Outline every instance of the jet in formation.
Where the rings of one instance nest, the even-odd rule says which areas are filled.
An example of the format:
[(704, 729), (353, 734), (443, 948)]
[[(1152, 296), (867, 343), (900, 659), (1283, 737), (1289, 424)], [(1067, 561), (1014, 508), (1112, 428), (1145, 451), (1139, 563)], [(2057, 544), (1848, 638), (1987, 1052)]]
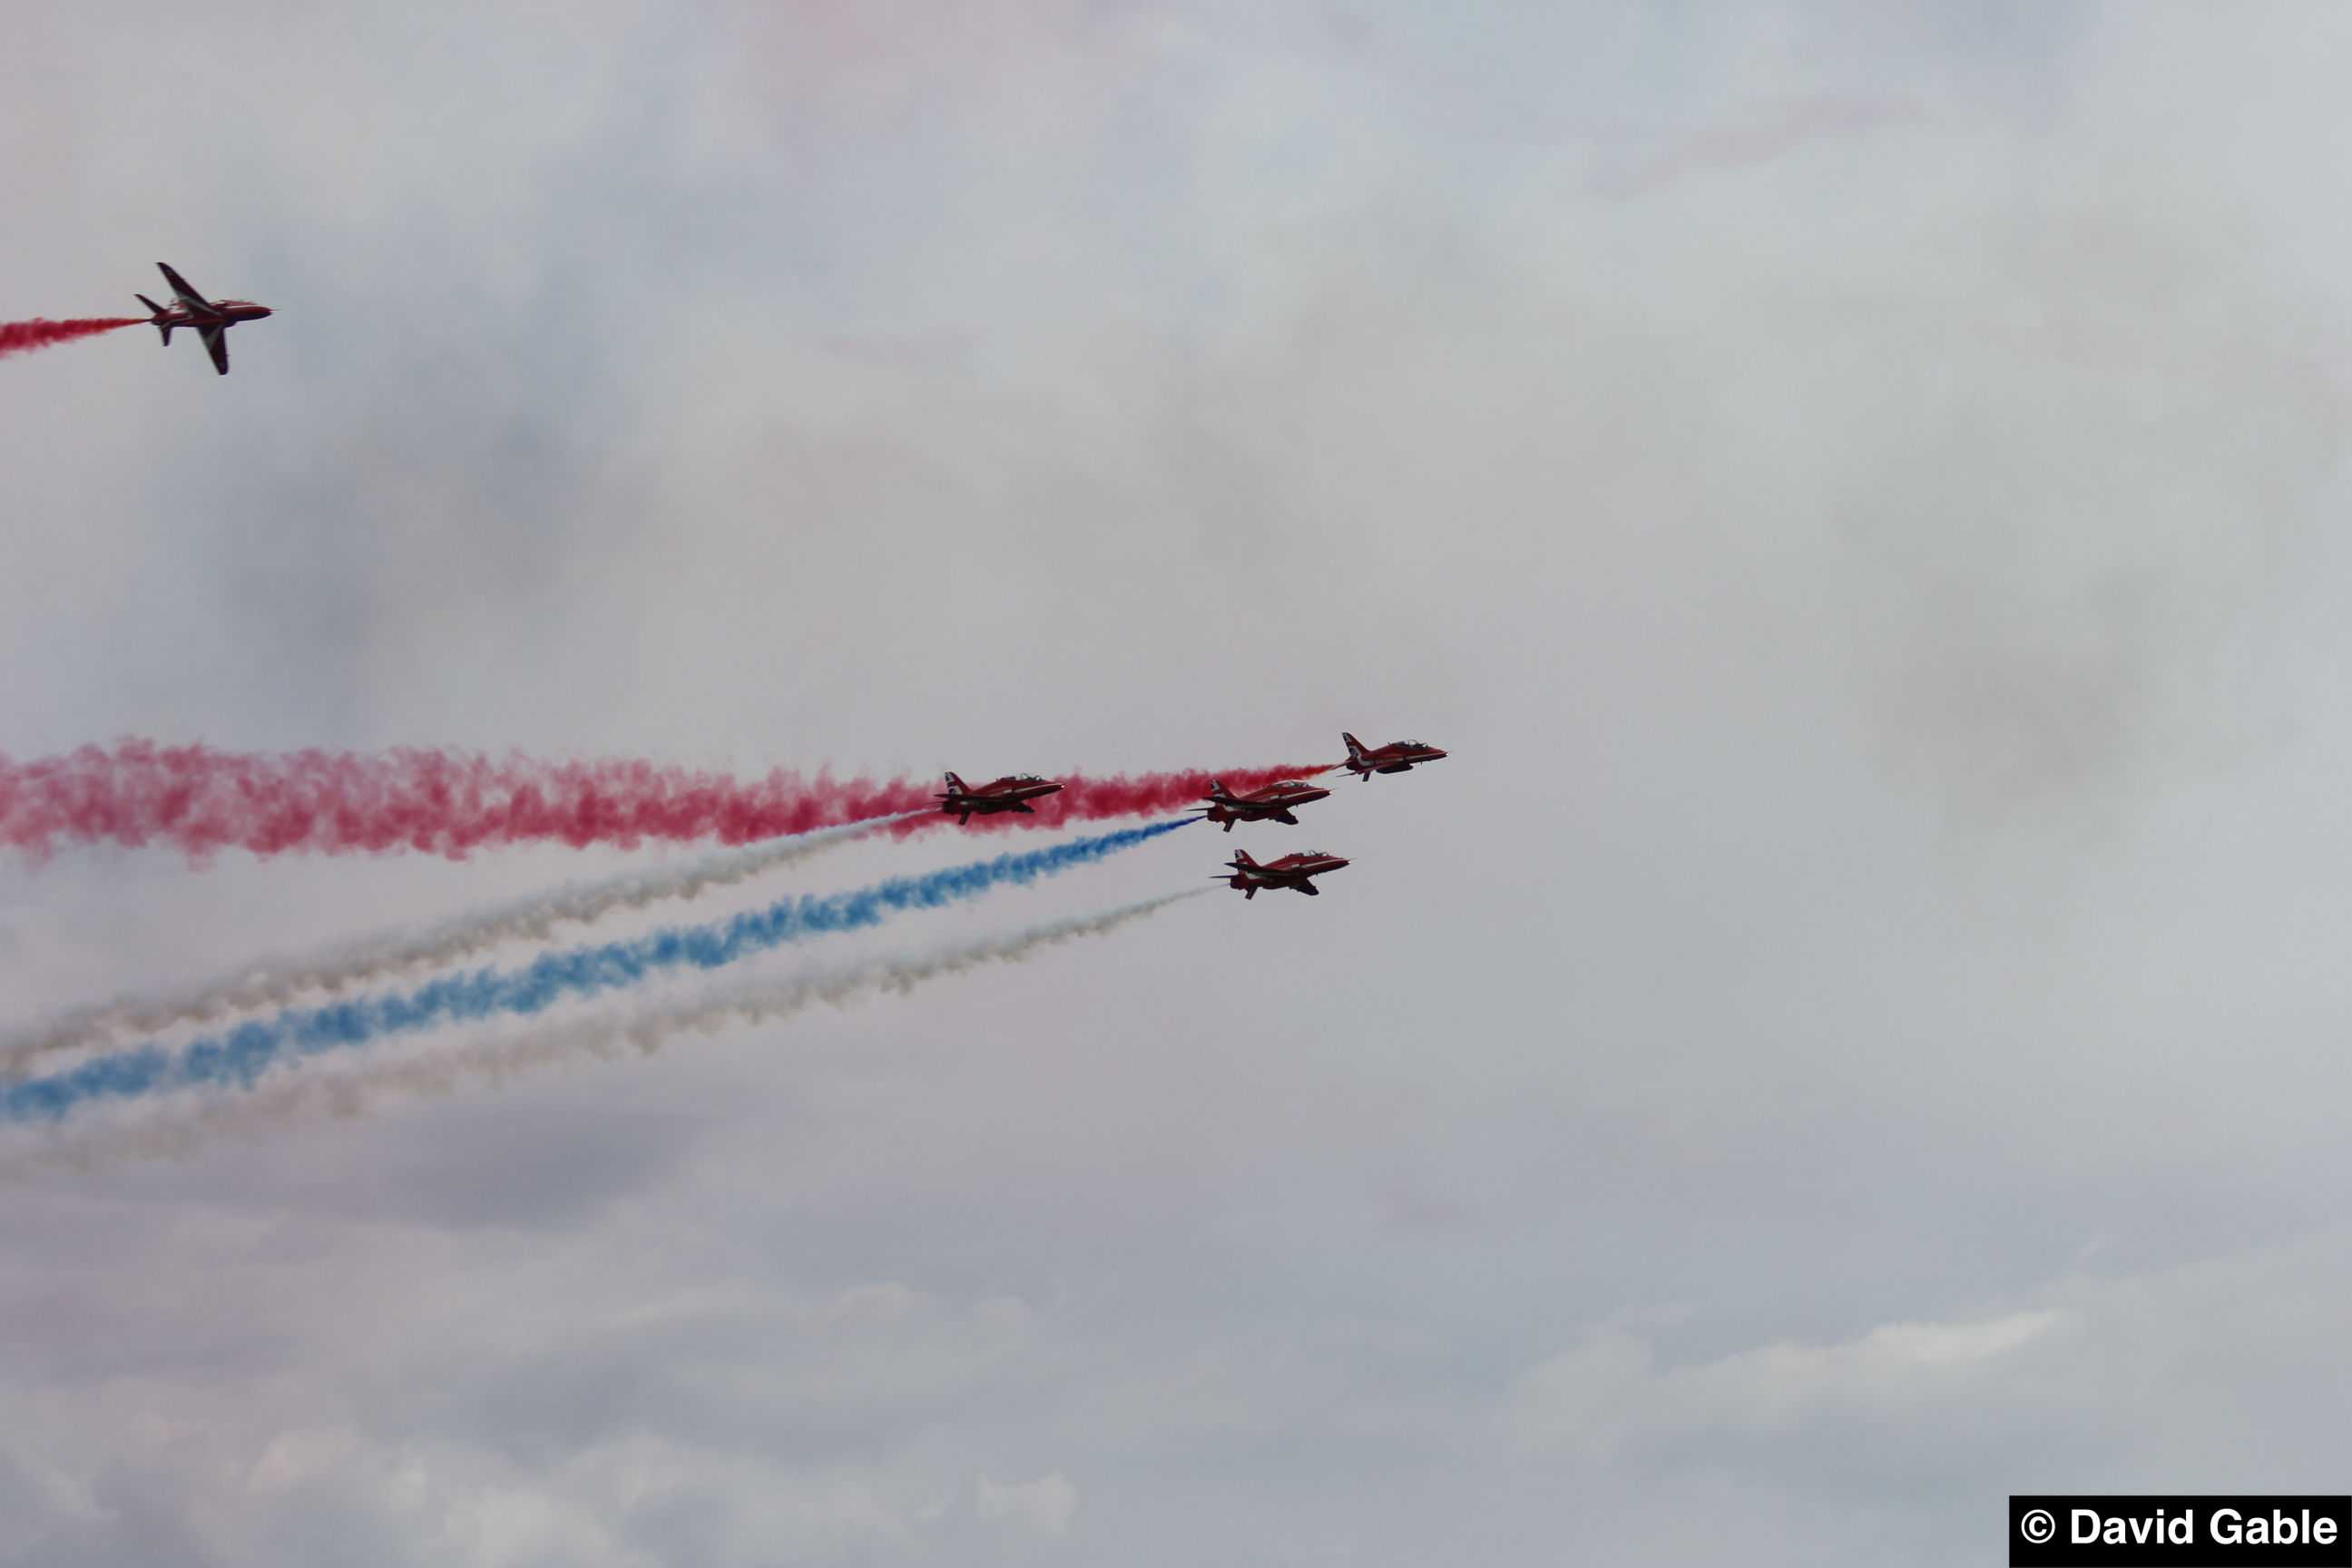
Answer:
[(1353, 735), (1343, 732), (1342, 738), (1349, 751), (1349, 758), (1344, 765), (1361, 780), (1367, 780), (1373, 773), (1391, 773), (1409, 771), (1415, 765), (1446, 758), (1448, 752), (1415, 741), (1403, 741), (1375, 748), (1367, 748)]
[(237, 322), (269, 317), (273, 312), (269, 308), (248, 301), (233, 300), (207, 300), (198, 293), (168, 264), (157, 264), (175, 294), (175, 303), (164, 308), (142, 294), (134, 296), (151, 310), (150, 322), (159, 328), (163, 344), (168, 347), (173, 328), (184, 327), (195, 331), (202, 338), (218, 374), (226, 375), (230, 368), (225, 335), (227, 329)]
[(1319, 895), (1310, 878), (1349, 866), (1349, 860), (1320, 852), (1297, 852), (1261, 865), (1244, 851), (1239, 851), (1229, 864), (1233, 874), (1225, 879), (1229, 888), (1244, 891), (1245, 899), (1252, 900), (1259, 889), (1286, 888), (1312, 896)]
[(955, 773), (945, 773), (948, 791), (937, 795), (942, 814), (957, 816), (961, 825), (968, 825), (972, 816), (1008, 813), (1034, 814), (1028, 801), (1058, 792), (1064, 787), (1060, 783), (1030, 775), (1005, 776), (985, 784), (969, 787)]
[(1328, 797), (1329, 791), (1297, 780), (1280, 781), (1238, 796), (1214, 779), (1205, 799), (1211, 803), (1202, 815), (1208, 820), (1221, 824), (1228, 834), (1236, 821), (1273, 820), (1297, 826), (1291, 808)]

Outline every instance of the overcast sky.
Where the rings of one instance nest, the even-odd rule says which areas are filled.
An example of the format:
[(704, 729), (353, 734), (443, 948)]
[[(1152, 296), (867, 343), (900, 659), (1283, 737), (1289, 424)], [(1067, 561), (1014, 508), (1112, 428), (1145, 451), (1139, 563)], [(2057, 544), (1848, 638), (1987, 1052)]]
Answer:
[[(915, 774), (1332, 762), (1341, 731), (1449, 747), (1432, 769), (1339, 786), (1296, 828), (1191, 829), (1048, 885), (907, 923), (857, 951), (964, 938), (1201, 885), (1231, 846), (1349, 855), (1320, 899), (1201, 897), (1108, 935), (898, 996), (335, 1114), (181, 1115), (168, 1152), (11, 1132), (0, 1196), (0, 1564), (765, 1565), (1985, 1563), (2012, 1490), (2342, 1490), (2347, 1474), (2352, 740), (2347, 479), (2351, 11), (2318, 5), (809, 0), (0, 5), (0, 319), (111, 314), (170, 260), (198, 287), (278, 309), (234, 333), (232, 376), (139, 329), (0, 362), (0, 752), (21, 761), (129, 734), (244, 749), (427, 745)], [(0, 861), (0, 1026), (662, 857), (657, 851), (257, 860), (101, 847)], [(944, 837), (847, 849), (693, 912), (955, 862), (969, 847)]]

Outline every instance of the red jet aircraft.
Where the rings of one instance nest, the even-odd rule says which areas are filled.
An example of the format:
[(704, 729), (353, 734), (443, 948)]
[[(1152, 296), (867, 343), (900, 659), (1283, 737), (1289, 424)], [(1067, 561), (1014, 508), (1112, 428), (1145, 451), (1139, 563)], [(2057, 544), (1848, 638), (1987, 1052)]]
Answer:
[(942, 814), (958, 816), (961, 824), (968, 825), (972, 816), (1013, 812), (1033, 814), (1027, 801), (1058, 792), (1064, 787), (1060, 783), (1028, 775), (1012, 775), (978, 786), (968, 786), (951, 771), (945, 775), (949, 791), (934, 797), (940, 801)]
[(1328, 797), (1329, 791), (1296, 780), (1281, 781), (1242, 795), (1234, 795), (1220, 781), (1213, 780), (1211, 791), (1203, 797), (1212, 803), (1202, 815), (1208, 820), (1220, 823), (1228, 833), (1237, 821), (1275, 820), (1297, 826), (1291, 808)]
[(1342, 732), (1349, 755), (1345, 766), (1361, 780), (1368, 780), (1372, 773), (1391, 773), (1408, 771), (1415, 765), (1446, 758), (1447, 752), (1413, 741), (1404, 741), (1368, 750), (1353, 735)]
[(175, 303), (163, 308), (143, 295), (134, 295), (151, 310), (151, 323), (158, 326), (163, 344), (168, 347), (175, 326), (195, 330), (203, 339), (219, 374), (226, 374), (230, 369), (225, 338), (226, 329), (237, 322), (268, 317), (274, 312), (268, 308), (247, 301), (232, 300), (206, 300), (167, 264), (157, 265), (175, 293)]
[(1227, 880), (1228, 887), (1245, 892), (1245, 899), (1254, 900), (1255, 891), (1265, 889), (1289, 888), (1311, 896), (1319, 896), (1309, 878), (1349, 866), (1349, 860), (1320, 852), (1294, 853), (1261, 866), (1243, 850), (1229, 864), (1234, 873)]

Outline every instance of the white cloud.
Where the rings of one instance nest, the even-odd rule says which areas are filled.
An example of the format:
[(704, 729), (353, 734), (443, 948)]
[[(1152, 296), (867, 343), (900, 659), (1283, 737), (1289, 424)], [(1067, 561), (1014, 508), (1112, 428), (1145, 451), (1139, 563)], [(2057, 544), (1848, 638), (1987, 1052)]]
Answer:
[(1628, 1458), (1755, 1464), (1776, 1452), (1810, 1449), (1827, 1440), (1887, 1441), (1926, 1430), (1955, 1442), (2012, 1441), (2038, 1417), (2049, 1368), (2081, 1334), (2081, 1323), (2066, 1311), (2048, 1308), (1972, 1323), (1890, 1322), (1837, 1345), (1777, 1342), (1695, 1365), (1661, 1367), (1653, 1340), (1622, 1328), (1600, 1331), (1573, 1349), (1531, 1368), (1515, 1382), (1498, 1417), (1507, 1443), (1535, 1455), (1558, 1447), (1588, 1461), (1621, 1462)]

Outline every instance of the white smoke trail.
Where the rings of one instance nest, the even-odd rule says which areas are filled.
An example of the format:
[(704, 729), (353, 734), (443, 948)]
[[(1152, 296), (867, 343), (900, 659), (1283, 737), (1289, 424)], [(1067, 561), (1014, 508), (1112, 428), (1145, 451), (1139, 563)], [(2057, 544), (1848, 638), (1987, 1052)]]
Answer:
[(594, 882), (567, 884), (554, 891), (460, 915), (421, 930), (380, 935), (310, 955), (265, 960), (244, 972), (179, 994), (154, 996), (126, 995), (71, 1010), (21, 1036), (0, 1042), (0, 1078), (21, 1080), (26, 1068), (46, 1056), (184, 1025), (206, 1023), (230, 1014), (284, 1005), (307, 993), (337, 991), (445, 964), (506, 942), (545, 939), (561, 924), (589, 924), (619, 909), (639, 909), (667, 900), (688, 900), (815, 856), (859, 836), (922, 813), (906, 813), (781, 838), (677, 866), (648, 868)]
[(35, 1135), (43, 1144), (0, 1162), (0, 1180), (20, 1179), (58, 1165), (90, 1169), (130, 1158), (181, 1155), (215, 1136), (310, 1115), (357, 1116), (388, 1098), (452, 1093), (469, 1079), (497, 1083), (570, 1058), (615, 1058), (630, 1048), (650, 1055), (683, 1034), (786, 1018), (824, 1002), (841, 1007), (882, 993), (905, 994), (926, 982), (994, 963), (1019, 963), (1051, 947), (1106, 933), (1211, 889), (1196, 888), (1087, 915), (1033, 926), (1002, 936), (737, 986), (723, 992), (612, 1016), (553, 1026), (510, 1038), (489, 1038), (404, 1058), (365, 1060), (348, 1071), (288, 1073), (249, 1090), (182, 1099), (160, 1117), (133, 1125)]

